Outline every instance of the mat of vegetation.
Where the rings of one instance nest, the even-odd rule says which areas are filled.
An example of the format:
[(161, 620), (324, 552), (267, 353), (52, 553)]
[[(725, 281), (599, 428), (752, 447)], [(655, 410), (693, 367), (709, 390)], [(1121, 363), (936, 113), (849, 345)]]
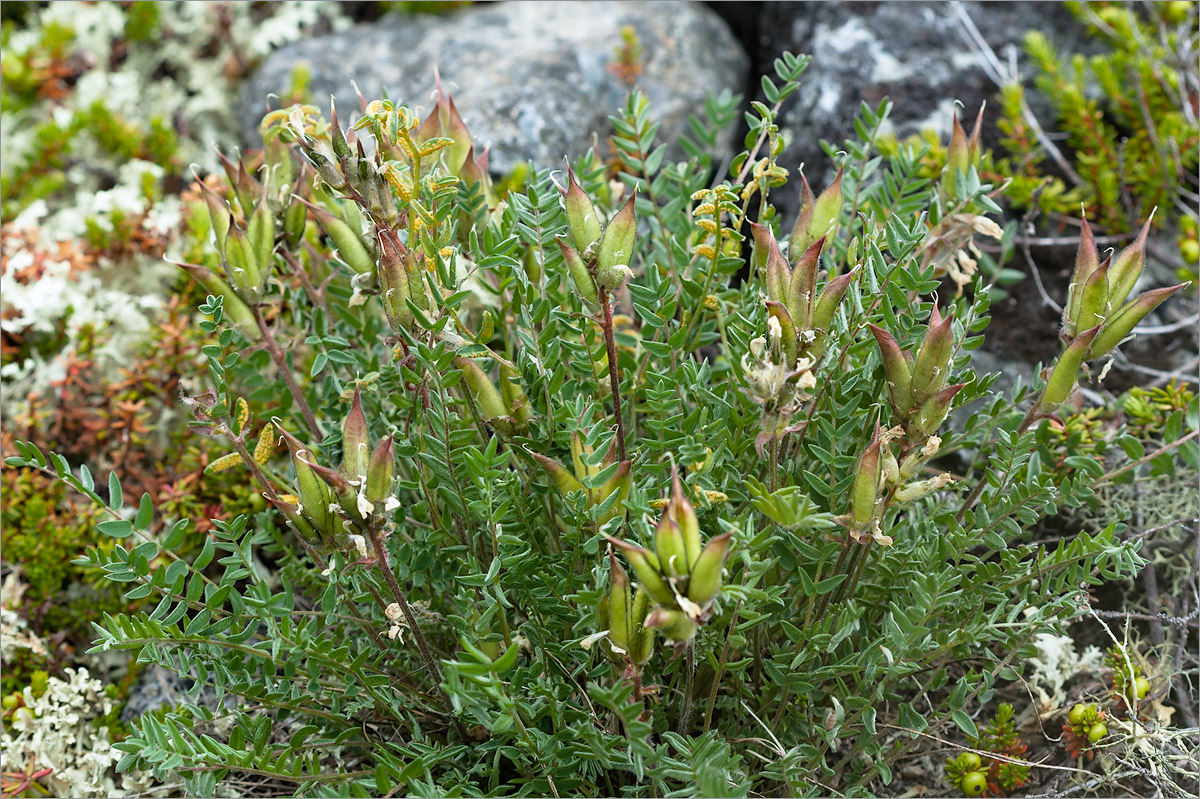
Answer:
[[(375, 97), (285, 103), (262, 118), (263, 152), (203, 151), (200, 140), (232, 141), (237, 122), (204, 104), (276, 44), (348, 20), (335, 4), (100, 4), (31, 7), (4, 23), (3, 372), (2, 795), (393, 796), (1144, 795), (1191, 796), (1197, 783), (1200, 412), (1195, 380), (1157, 371), (1116, 395), (1103, 380), (1129, 339), (1179, 334), (1162, 310), (1194, 307), (1194, 285), (1155, 281), (1155, 228), (1148, 209), (1113, 247), (1089, 225), (1112, 223), (1100, 184), (1079, 221), (1067, 270), (1037, 274), (1061, 300), (1050, 329), (1022, 331), (1058, 341), (1030, 379), (1001, 381), (977, 356), (999, 326), (992, 304), (1028, 249), (1030, 210), (1050, 184), (1009, 179), (980, 142), (986, 114), (945, 142), (889, 136), (890, 102), (861, 106), (845, 140), (825, 147), (834, 179), (817, 187), (778, 165), (792, 138), (779, 118), (804, 81), (809, 57), (782, 53), (759, 83), (761, 102), (724, 95), (697, 107), (682, 142), (661, 142), (653, 104), (634, 83), (602, 143), (565, 156), (564, 168), (497, 176), (442, 86), (426, 110)], [(729, 161), (712, 150), (740, 113), (744, 148)], [(636, 78), (636, 36), (614, 43), (616, 72)], [(1196, 23), (1188, 3), (1163, 9), (1162, 28)], [(782, 219), (773, 201), (787, 191), (801, 197), (799, 213)], [(1163, 132), (1194, 164), (1197, 138)]]

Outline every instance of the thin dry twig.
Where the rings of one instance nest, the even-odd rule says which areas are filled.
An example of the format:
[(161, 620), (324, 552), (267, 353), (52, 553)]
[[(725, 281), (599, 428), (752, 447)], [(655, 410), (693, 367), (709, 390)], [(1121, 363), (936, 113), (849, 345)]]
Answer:
[[(963, 5), (959, 0), (953, 0), (950, 5), (960, 25), (964, 37), (983, 59), (982, 69), (994, 83), (1001, 88), (1019, 83), (1015, 60), (1015, 52), (1011, 54), (1010, 67), (1006, 68), (998, 58), (993, 48), (989, 45)], [(1082, 185), (1084, 181), (1049, 137), (1026, 102), (1022, 98), (1021, 105), (1022, 114), (1043, 148), (1075, 185)]]

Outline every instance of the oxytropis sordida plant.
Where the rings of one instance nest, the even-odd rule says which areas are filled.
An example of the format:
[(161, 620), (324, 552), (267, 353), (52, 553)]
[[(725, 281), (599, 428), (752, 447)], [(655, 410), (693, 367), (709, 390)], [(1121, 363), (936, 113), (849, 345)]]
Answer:
[[(204, 180), (191, 224), (212, 242), (205, 260), (185, 267), (204, 288), (205, 369), (189, 385), (194, 424), (228, 453), (208, 479), (249, 481), (266, 499), (259, 512), (216, 521), (211, 534), (191, 534), (188, 519), (158, 520), (151, 504), (125, 512), (117, 489), (101, 531), (117, 540), (84, 559), (145, 603), (98, 625), (96, 650), (126, 649), (239, 699), (228, 707), (195, 701), (137, 720), (120, 766), (180, 775), (194, 794), (248, 772), (305, 795), (468, 794), (864, 793), (891, 782), (896, 762), (955, 724), (975, 732), (964, 708), (988, 700), (1022, 672), (1036, 634), (1058, 630), (1077, 610), (1086, 586), (1130, 574), (1143, 563), (1118, 514), (1105, 530), (1034, 542), (1028, 531), (1060, 506), (1090, 502), (1096, 485), (1135, 478), (1150, 456), (1087, 463), (1064, 475), (1034, 458), (1038, 435), (1092, 364), (1111, 352), (1171, 289), (1131, 296), (1142, 265), (1144, 238), (1103, 264), (1085, 233), (1063, 328), (1065, 351), (1037, 382), (1001, 396), (970, 363), (989, 321), (989, 280), (998, 264), (974, 239), (1008, 240), (995, 218), (1002, 192), (978, 179), (979, 140), (956, 127), (944, 180), (922, 179), (923, 151), (906, 148), (880, 159), (873, 145), (891, 105), (860, 109), (856, 136), (831, 153), (839, 172), (819, 193), (777, 164), (788, 142), (776, 119), (809, 62), (787, 54), (749, 112), (745, 147), (724, 174), (710, 152), (741, 102), (731, 95), (709, 98), (673, 162), (644, 95), (635, 90), (613, 119), (612, 158), (577, 153), (563, 175), (536, 170), (496, 185), (453, 102), (442, 92), (425, 118), (403, 104), (364, 99), (352, 126), (309, 105), (281, 109), (265, 118), (263, 156), (226, 161), (226, 176)], [(17, 464), (50, 470), (101, 502), (91, 476), (25, 445)], [(1193, 413), (1155, 455), (1196, 458)], [(796, 219), (781, 220), (771, 201), (787, 190), (801, 199)]]

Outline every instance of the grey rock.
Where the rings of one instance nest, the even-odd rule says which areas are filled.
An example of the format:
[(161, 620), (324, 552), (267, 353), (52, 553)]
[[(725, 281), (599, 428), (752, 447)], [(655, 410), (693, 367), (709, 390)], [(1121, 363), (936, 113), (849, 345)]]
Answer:
[[(765, 2), (760, 28), (764, 54), (784, 50), (812, 54), (812, 62), (803, 79), (796, 101), (785, 107), (782, 122), (796, 137), (780, 163), (794, 172), (804, 163), (806, 176), (818, 192), (835, 170), (819, 144), (823, 138), (839, 148), (845, 139), (854, 137), (853, 121), (863, 101), (874, 109), (886, 95), (893, 101), (891, 120), (894, 132), (901, 137), (932, 128), (948, 140), (955, 100), (961, 102), (965, 126), (969, 127), (981, 103), (987, 99), (991, 107), (984, 126), (984, 146), (995, 146), (996, 129), (986, 121), (995, 119), (997, 86), (988, 74), (983, 56), (972, 47), (951, 2), (877, 2), (811, 3)], [(1005, 66), (1010, 46), (1020, 48), (1024, 33), (1032, 29), (1044, 30), (1058, 46), (1084, 52), (1080, 29), (1062, 3), (1016, 2), (965, 2), (960, 5)], [(799, 182), (778, 196), (793, 211), (798, 204)], [(1040, 118), (1050, 121), (1048, 109), (1033, 108)]]
[[(310, 90), (324, 107), (332, 93), (339, 102), (344, 125), (349, 111), (359, 111), (352, 80), (368, 100), (382, 97), (385, 89), (393, 100), (429, 112), (436, 67), (477, 143), (491, 143), (490, 169), (498, 175), (529, 159), (540, 168), (558, 168), (564, 156), (577, 157), (591, 144), (593, 131), (605, 136), (612, 129), (607, 117), (619, 111), (629, 87), (608, 69), (621, 42), (622, 26), (633, 26), (643, 48), (644, 73), (636, 80), (652, 103), (652, 117), (662, 123), (659, 141), (673, 142), (688, 129), (687, 116), (699, 108), (708, 92), (743, 90), (750, 61), (721, 18), (697, 2), (513, 2), (479, 5), (445, 15), (412, 17), (392, 16), (333, 35), (297, 42), (272, 53), (247, 82), (238, 105), (246, 146), (262, 146), (256, 127), (266, 108), (267, 94), (287, 91), (295, 64), (306, 61), (311, 71)], [(734, 130), (728, 131), (722, 146), (731, 147)]]
[(171, 707), (184, 702), (201, 705), (213, 711), (221, 707), (232, 709), (237, 707), (237, 698), (230, 693), (219, 699), (211, 685), (203, 686), (198, 695), (187, 693), (194, 685), (194, 680), (185, 678), (156, 664), (152, 664), (143, 668), (130, 690), (121, 713), (121, 720), (127, 723), (165, 706)]

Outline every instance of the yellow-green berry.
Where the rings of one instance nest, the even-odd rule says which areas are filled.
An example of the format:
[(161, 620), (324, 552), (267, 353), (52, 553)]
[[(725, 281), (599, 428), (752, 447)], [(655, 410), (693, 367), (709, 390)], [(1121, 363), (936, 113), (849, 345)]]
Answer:
[(1185, 239), (1180, 246), (1180, 251), (1183, 258), (1187, 263), (1194, 264), (1200, 261), (1200, 243), (1195, 239)]
[(987, 784), (986, 773), (981, 771), (972, 771), (963, 776), (961, 783), (961, 787), (964, 794), (972, 797), (981, 795), (987, 789)]
[(1193, 3), (1189, 0), (1171, 0), (1170, 2), (1162, 3), (1161, 5), (1163, 16), (1167, 21), (1173, 24), (1178, 24), (1186, 21), (1191, 10)]

